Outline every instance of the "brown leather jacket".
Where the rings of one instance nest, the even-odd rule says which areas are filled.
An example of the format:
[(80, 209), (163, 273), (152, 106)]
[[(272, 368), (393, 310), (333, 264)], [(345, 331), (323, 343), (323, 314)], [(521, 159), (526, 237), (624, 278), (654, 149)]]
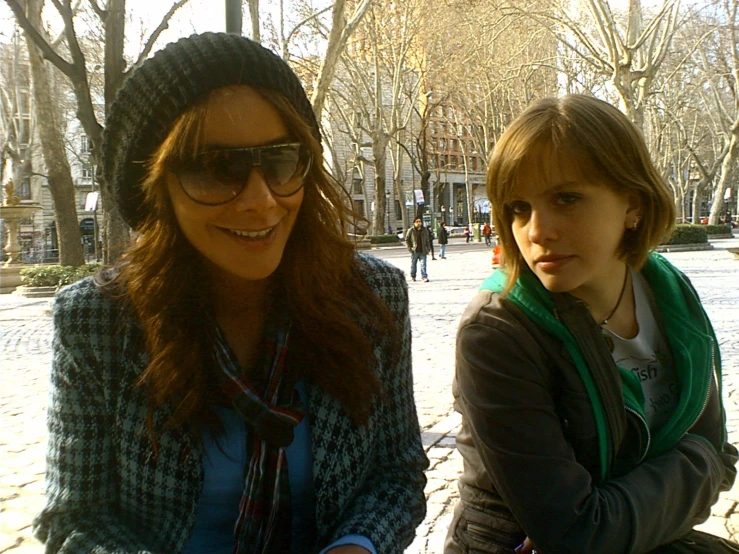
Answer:
[(540, 553), (645, 553), (680, 537), (707, 518), (720, 492), (731, 488), (735, 477), (736, 449), (725, 441), (725, 422), (715, 380), (711, 383), (708, 401), (700, 418), (672, 449), (663, 454), (640, 462), (649, 440), (636, 416), (627, 416), (627, 429), (611, 479), (600, 481), (599, 451), (594, 412), (584, 385), (562, 342), (542, 330), (511, 302), (486, 289), (476, 296), (462, 317), (457, 340), (457, 365), (454, 385), (455, 407), (463, 416), (463, 425), (456, 444), (464, 460), (464, 472), (459, 481), (460, 499), (447, 539), (445, 553), (478, 552), (510, 554), (529, 535)]

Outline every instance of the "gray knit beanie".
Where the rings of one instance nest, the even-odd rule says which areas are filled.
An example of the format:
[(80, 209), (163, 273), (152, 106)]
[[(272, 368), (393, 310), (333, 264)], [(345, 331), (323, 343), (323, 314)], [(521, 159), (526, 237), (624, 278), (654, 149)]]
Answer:
[(102, 143), (102, 171), (103, 183), (113, 194), (117, 205), (125, 221), (133, 228), (138, 227), (146, 217), (143, 192), (140, 187), (146, 172), (145, 164), (164, 140), (178, 116), (210, 92), (226, 86), (239, 84), (274, 90), (284, 96), (312, 129), (316, 138), (320, 141), (319, 127), (310, 103), (300, 82), (287, 63), (271, 51), (244, 37), (223, 33), (205, 33), (190, 36), (168, 45), (133, 71), (121, 88), (107, 114)]

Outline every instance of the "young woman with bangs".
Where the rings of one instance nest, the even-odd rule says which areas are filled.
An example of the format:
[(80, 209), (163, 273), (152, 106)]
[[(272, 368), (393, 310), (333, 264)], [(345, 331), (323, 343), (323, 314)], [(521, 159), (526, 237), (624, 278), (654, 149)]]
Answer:
[(49, 552), (313, 553), (403, 552), (425, 514), (423, 470), (427, 467), (413, 400), (407, 289), (402, 272), (374, 258), (357, 254), (345, 234), (352, 217), (336, 183), (323, 168), (319, 128), (300, 82), (283, 60), (254, 42), (235, 35), (205, 33), (168, 45), (131, 74), (108, 113), (102, 149), (104, 182), (137, 237), (119, 266), (66, 289), (56, 298), (46, 506), (33, 526)]
[(691, 529), (707, 519), (719, 493), (732, 487), (737, 450), (728, 442), (720, 390), (721, 370), (720, 354), (713, 328), (689, 279), (653, 250), (674, 226), (674, 206), (669, 190), (652, 163), (641, 134), (619, 110), (598, 99), (576, 95), (537, 101), (511, 124), (496, 145), (488, 169), (487, 188), (498, 238), (505, 254), (501, 268), (488, 278), (462, 317), (458, 333), (454, 396), (464, 421), (456, 443), (466, 465), (459, 482), (460, 496), (444, 552), (591, 553), (738, 552), (737, 546)]

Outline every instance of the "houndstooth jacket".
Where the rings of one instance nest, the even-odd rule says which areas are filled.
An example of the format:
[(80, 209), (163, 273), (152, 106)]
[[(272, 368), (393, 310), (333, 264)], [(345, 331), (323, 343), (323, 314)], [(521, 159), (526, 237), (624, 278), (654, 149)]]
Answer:
[[(140, 329), (121, 303), (104, 294), (88, 279), (65, 289), (55, 300), (50, 404), (48, 411), (47, 505), (34, 521), (34, 534), (46, 544), (46, 552), (85, 553), (168, 553), (181, 551), (190, 537), (203, 480), (202, 448), (184, 432), (168, 431), (161, 436), (158, 456), (153, 453), (145, 425), (147, 398), (135, 384), (147, 364), (147, 356), (141, 347)], [(411, 338), (406, 281), (399, 270), (371, 256), (359, 255), (363, 275), (396, 315), (402, 334), (400, 362), (392, 366), (386, 362), (392, 357), (379, 338), (375, 342), (378, 375), (385, 388), (385, 398), (362, 428), (354, 425), (338, 401), (309, 384), (316, 517), (319, 545), (325, 546), (341, 536), (357, 533), (370, 538), (379, 553), (402, 552), (413, 539), (415, 529), (425, 516), (424, 471), (428, 465), (421, 443), (413, 395), (411, 368)], [(167, 410), (159, 410), (154, 419), (159, 425), (168, 418)]]

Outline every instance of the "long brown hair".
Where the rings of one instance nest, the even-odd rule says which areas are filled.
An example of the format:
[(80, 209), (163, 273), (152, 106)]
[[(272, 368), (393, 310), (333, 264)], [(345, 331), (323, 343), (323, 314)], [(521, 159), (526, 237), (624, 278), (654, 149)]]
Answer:
[[(317, 363), (305, 363), (304, 376), (338, 400), (357, 424), (365, 422), (382, 387), (373, 371), (375, 357), (371, 338), (380, 337), (389, 344), (396, 345), (398, 325), (387, 306), (372, 290), (363, 275), (352, 244), (347, 237), (348, 226), (359, 217), (349, 209), (345, 190), (323, 169), (321, 144), (285, 97), (271, 91), (259, 89), (260, 94), (275, 106), (291, 132), (312, 152), (314, 161), (305, 182), (304, 198), (280, 266), (277, 271), (293, 320), (293, 327), (305, 339), (300, 343), (308, 349), (300, 356)], [(209, 97), (179, 116), (165, 140), (151, 158), (143, 187), (148, 215), (139, 229), (138, 239), (126, 253), (118, 275), (108, 288), (124, 294), (142, 325), (150, 362), (138, 382), (150, 394), (150, 423), (153, 412), (167, 402), (174, 407), (166, 427), (213, 425), (211, 406), (217, 395), (207, 361), (208, 349), (202, 338), (203, 313), (208, 313), (211, 299), (211, 284), (201, 256), (180, 231), (166, 190), (165, 179), (172, 160), (190, 155), (199, 149)]]
[(512, 232), (512, 213), (508, 205), (518, 186), (518, 178), (522, 167), (540, 165), (536, 157), (548, 151), (553, 158), (577, 160), (584, 175), (594, 177), (617, 193), (637, 199), (642, 215), (638, 229), (625, 232), (618, 251), (618, 255), (637, 270), (644, 265), (651, 250), (670, 234), (675, 224), (675, 209), (670, 189), (653, 164), (642, 135), (623, 113), (606, 102), (585, 95), (570, 95), (560, 98), (547, 98), (537, 101), (513, 121), (500, 138), (491, 156), (487, 176), (487, 194), (492, 204), (492, 215), (504, 254), (502, 263), (507, 273), (506, 293), (510, 291), (526, 264), (519, 250)]

